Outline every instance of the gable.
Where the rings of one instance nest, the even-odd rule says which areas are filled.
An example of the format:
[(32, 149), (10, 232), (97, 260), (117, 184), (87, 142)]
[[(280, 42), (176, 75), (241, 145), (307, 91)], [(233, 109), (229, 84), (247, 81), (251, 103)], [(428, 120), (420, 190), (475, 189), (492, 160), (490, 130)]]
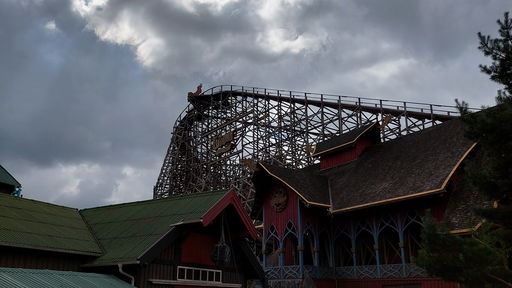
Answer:
[(101, 207), (81, 210), (81, 213), (91, 228), (100, 244), (104, 250), (104, 254), (92, 262), (91, 265), (110, 265), (118, 263), (137, 263), (146, 251), (171, 231), (171, 226), (186, 223), (198, 223), (202, 221), (202, 216), (213, 206), (229, 192), (226, 190), (175, 196), (163, 199), (142, 201)]
[[(258, 164), (264, 169), (256, 172), (253, 178), (256, 189), (254, 209), (261, 212), (263, 194), (268, 192), (268, 188), (263, 184), (268, 182), (268, 176), (284, 183), (288, 186), (308, 204), (326, 207), (333, 213), (337, 213), (434, 194), (443, 192), (450, 179), (462, 162), (474, 148), (476, 144), (464, 137), (464, 129), (463, 124), (460, 120), (456, 119), (383, 143), (371, 146), (357, 159), (343, 165), (320, 171), (319, 165), (313, 165), (300, 169), (293, 169), (262, 163)], [(255, 211), (253, 217), (257, 216)]]

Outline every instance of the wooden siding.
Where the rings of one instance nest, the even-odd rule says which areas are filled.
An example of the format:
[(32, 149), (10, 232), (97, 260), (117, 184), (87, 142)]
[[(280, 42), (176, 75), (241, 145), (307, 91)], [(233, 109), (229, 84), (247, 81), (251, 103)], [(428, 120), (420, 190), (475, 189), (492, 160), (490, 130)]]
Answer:
[(81, 271), (80, 265), (91, 259), (86, 256), (67, 254), (56, 252), (44, 251), (29, 249), (2, 246), (0, 249), (0, 267), (37, 269), (62, 270), (65, 271)]
[(264, 201), (264, 209), (265, 225), (264, 227), (265, 231), (265, 235), (268, 236), (268, 230), (272, 226), (274, 226), (280, 239), (283, 236), (286, 226), (290, 221), (297, 229), (298, 200), (298, 196), (290, 189), (286, 187), (288, 194), (287, 204), (285, 209), (281, 212), (277, 212), (271, 207), (270, 202), (272, 197), (272, 193), (266, 193)]
[(193, 233), (188, 234), (184, 240), (181, 244), (181, 262), (187, 263), (191, 263), (205, 265), (215, 265), (211, 258), (212, 250), (213, 246), (218, 242), (218, 237), (211, 235), (193, 232)]
[(342, 165), (352, 161), (356, 160), (363, 151), (369, 146), (374, 145), (372, 141), (366, 137), (364, 137), (356, 141), (355, 148), (354, 146), (337, 153), (329, 154), (331, 155), (322, 156), (320, 160), (320, 170), (324, 170), (330, 168)]

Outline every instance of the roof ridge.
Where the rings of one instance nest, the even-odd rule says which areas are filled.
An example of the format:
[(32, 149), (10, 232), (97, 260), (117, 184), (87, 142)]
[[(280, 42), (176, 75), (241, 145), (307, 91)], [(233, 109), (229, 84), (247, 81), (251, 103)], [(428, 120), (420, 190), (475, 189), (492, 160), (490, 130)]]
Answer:
[(89, 233), (96, 244), (101, 251), (102, 253), (100, 254), (104, 255), (106, 253), (106, 249), (104, 248), (102, 243), (96, 235), (95, 231), (92, 228), (84, 215), (78, 211), (78, 215), (79, 214)]
[(130, 202), (120, 203), (101, 206), (79, 209), (78, 212), (80, 213), (87, 210), (92, 210), (102, 208), (121, 206), (130, 206), (135, 205), (140, 203), (156, 201), (167, 201), (179, 199), (193, 198), (207, 194), (214, 194), (223, 192), (226, 193), (230, 191), (230, 189), (218, 189), (220, 190), (205, 191), (207, 192), (192, 193), (186, 194), (172, 195), (168, 197), (164, 198), (156, 199), (149, 199)]
[[(79, 211), (79, 209), (67, 206), (46, 202), (39, 200), (21, 197), (17, 197), (10, 195), (4, 194), (0, 194), (0, 197), (12, 197), (20, 201), (27, 201), (39, 203), (46, 205), (62, 208), (64, 208), (72, 210)], [(32, 211), (34, 210), (27, 209), (27, 210)], [(1, 204), (0, 206), (2, 206)]]

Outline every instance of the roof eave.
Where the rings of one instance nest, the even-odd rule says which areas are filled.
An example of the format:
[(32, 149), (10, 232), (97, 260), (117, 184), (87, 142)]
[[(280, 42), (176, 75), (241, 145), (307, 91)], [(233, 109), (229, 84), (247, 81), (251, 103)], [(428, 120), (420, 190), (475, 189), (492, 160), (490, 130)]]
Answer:
[(263, 163), (258, 163), (267, 173), (284, 184), (297, 194), (306, 204), (321, 207), (329, 208), (332, 206), (331, 205), (308, 200), (305, 196), (300, 193), (297, 189), (283, 179), (278, 176), (274, 174), (266, 167), (265, 167)]
[(124, 261), (114, 262), (96, 263), (82, 264), (81, 267), (93, 267), (110, 266), (116, 266), (119, 264), (125, 265), (129, 265), (140, 264), (140, 261), (136, 260), (138, 261)]
[(321, 151), (317, 153), (313, 152), (312, 157), (315, 157), (323, 155), (334, 152), (347, 146), (353, 144), (363, 135), (370, 129), (374, 127), (375, 126), (377, 122), (374, 122), (374, 123), (370, 125), (364, 130), (356, 136), (353, 140), (331, 148)]
[(92, 252), (80, 251), (63, 249), (44, 247), (39, 247), (30, 245), (18, 244), (3, 242), (0, 241), (0, 246), (3, 246), (17, 248), (23, 248), (28, 249), (55, 252), (73, 254), (77, 255), (92, 256), (101, 256), (103, 252)]
[(454, 174), (462, 163), (467, 157), (477, 144), (476, 142), (470, 146), (454, 166), (439, 188), (402, 196), (366, 203), (338, 209), (331, 209), (330, 212), (332, 214), (357, 210), (369, 207), (377, 206), (383, 204), (401, 201), (439, 193), (445, 192), (446, 187), (449, 182)]
[(207, 226), (226, 208), (230, 205), (234, 207), (246, 229), (250, 236), (254, 239), (258, 238), (258, 233), (249, 217), (242, 206), (234, 189), (232, 189), (227, 193), (216, 203), (201, 217), (203, 226)]

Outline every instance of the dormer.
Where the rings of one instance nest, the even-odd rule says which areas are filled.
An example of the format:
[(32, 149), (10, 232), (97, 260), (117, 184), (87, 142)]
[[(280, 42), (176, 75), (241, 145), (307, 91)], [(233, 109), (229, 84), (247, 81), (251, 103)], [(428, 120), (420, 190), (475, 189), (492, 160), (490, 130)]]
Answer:
[(375, 144), (380, 143), (380, 131), (378, 122), (371, 122), (362, 126), (340, 135), (321, 142), (316, 145), (312, 155), (314, 157), (320, 157), (320, 171), (342, 165), (355, 160), (363, 153), (365, 149)]

